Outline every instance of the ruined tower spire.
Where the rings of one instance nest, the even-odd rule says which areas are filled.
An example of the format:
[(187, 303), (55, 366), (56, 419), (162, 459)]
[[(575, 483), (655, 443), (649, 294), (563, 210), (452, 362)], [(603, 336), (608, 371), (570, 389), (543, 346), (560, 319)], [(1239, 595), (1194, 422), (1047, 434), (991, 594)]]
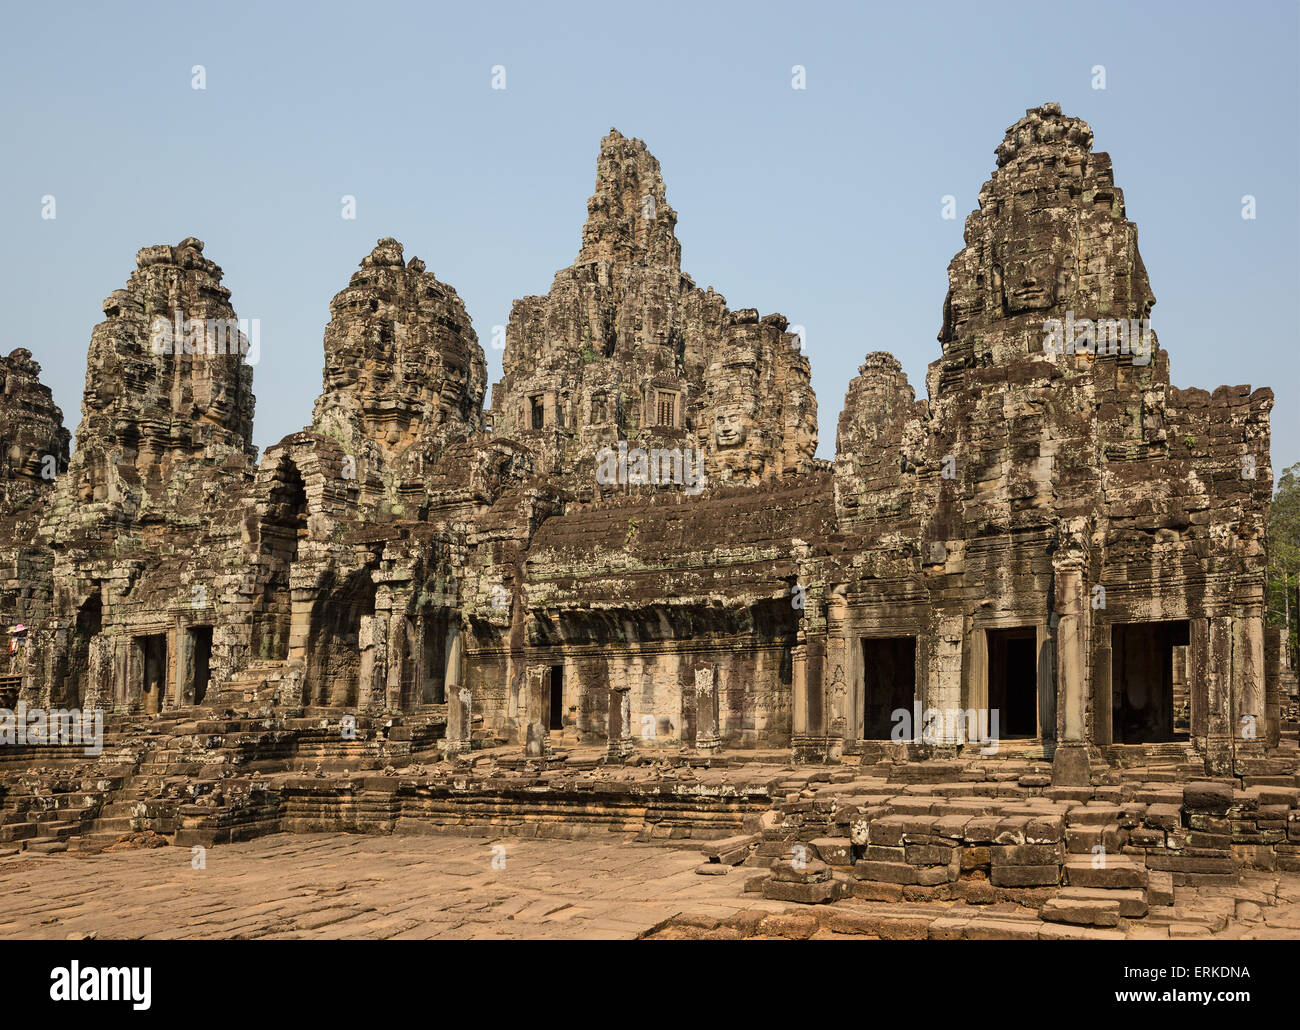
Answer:
[(603, 138), (597, 162), (597, 177), (595, 191), (588, 201), (588, 216), (582, 232), (582, 246), (575, 265), (606, 261), (619, 273), (632, 263), (681, 270), (681, 248), (674, 232), (677, 214), (668, 204), (659, 163), (641, 140), (624, 137), (617, 129), (611, 128), (609, 135)]

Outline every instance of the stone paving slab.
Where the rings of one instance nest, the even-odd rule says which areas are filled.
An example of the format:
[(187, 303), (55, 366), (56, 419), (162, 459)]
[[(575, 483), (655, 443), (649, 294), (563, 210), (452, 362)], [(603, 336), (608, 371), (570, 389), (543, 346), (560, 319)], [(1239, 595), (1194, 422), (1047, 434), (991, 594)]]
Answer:
[[(832, 920), (827, 906), (794, 906), (743, 893), (744, 875), (698, 876), (698, 851), (643, 845), (543, 839), (282, 834), (207, 850), (204, 869), (192, 868), (189, 848), (167, 847), (88, 854), (16, 855), (0, 859), (0, 939), (136, 938), (145, 939), (633, 939), (678, 917), (716, 927), (722, 921), (768, 914), (790, 918), (776, 937), (804, 936), (803, 923), (818, 937), (882, 936), (969, 939), (1010, 936), (1050, 939), (1070, 934), (1038, 920), (1034, 911), (1006, 905), (841, 902)], [(1230, 891), (1178, 888), (1176, 906), (1157, 919), (1126, 921), (1105, 936), (1162, 937), (1300, 938), (1300, 875), (1249, 872), (1242, 887)], [(695, 936), (677, 929), (660, 936)]]
[(271, 939), (360, 937), (413, 939), (521, 937), (629, 939), (688, 908), (709, 907), (727, 914), (756, 906), (753, 895), (742, 895), (740, 876), (702, 877), (695, 874), (699, 853), (677, 848), (553, 840), (284, 834), (206, 850), (204, 869), (192, 869), (189, 848), (167, 847), (84, 855), (14, 856), (0, 860), (0, 894), (7, 900), (0, 915), (0, 938), (65, 938), (90, 934), (103, 938), (194, 939), (238, 937)]

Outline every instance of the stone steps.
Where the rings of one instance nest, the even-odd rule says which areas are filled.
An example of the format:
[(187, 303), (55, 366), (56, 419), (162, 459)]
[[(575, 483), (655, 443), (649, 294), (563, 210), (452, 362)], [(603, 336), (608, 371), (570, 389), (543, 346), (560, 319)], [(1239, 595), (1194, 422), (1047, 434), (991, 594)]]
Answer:
[(1063, 869), (1065, 880), (1069, 886), (1109, 889), (1145, 889), (1147, 885), (1147, 868), (1124, 856), (1108, 855), (1097, 855), (1088, 857), (1068, 858)]

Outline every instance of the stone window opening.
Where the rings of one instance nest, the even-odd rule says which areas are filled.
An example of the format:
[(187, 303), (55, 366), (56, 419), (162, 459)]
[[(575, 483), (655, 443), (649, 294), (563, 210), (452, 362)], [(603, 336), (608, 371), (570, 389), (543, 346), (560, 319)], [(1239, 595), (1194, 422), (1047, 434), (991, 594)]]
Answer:
[[(896, 725), (894, 713), (902, 709), (912, 721), (915, 697), (917, 638), (913, 636), (881, 638), (865, 638), (861, 641), (863, 662), (863, 740), (891, 740)], [(921, 727), (913, 725), (912, 732), (901, 739), (910, 740), (920, 736)]]
[(528, 398), (529, 412), (529, 421), (532, 429), (537, 430), (544, 428), (545, 424), (545, 415), (544, 396), (540, 394), (533, 395)]
[(677, 405), (678, 397), (677, 392), (657, 390), (656, 395), (656, 414), (655, 425), (674, 428), (677, 424)]

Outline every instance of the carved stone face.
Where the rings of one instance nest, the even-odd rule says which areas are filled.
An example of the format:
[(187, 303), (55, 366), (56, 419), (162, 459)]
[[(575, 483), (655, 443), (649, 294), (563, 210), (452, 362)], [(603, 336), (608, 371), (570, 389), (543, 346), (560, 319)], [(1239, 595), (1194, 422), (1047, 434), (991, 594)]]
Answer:
[(1052, 249), (1025, 241), (1010, 245), (1001, 252), (993, 274), (999, 279), (1004, 308), (1008, 314), (1048, 309), (1056, 303), (1061, 257)]
[(742, 412), (733, 407), (729, 407), (718, 410), (714, 420), (714, 436), (716, 445), (720, 449), (739, 447), (744, 443), (747, 437), (747, 424)]

